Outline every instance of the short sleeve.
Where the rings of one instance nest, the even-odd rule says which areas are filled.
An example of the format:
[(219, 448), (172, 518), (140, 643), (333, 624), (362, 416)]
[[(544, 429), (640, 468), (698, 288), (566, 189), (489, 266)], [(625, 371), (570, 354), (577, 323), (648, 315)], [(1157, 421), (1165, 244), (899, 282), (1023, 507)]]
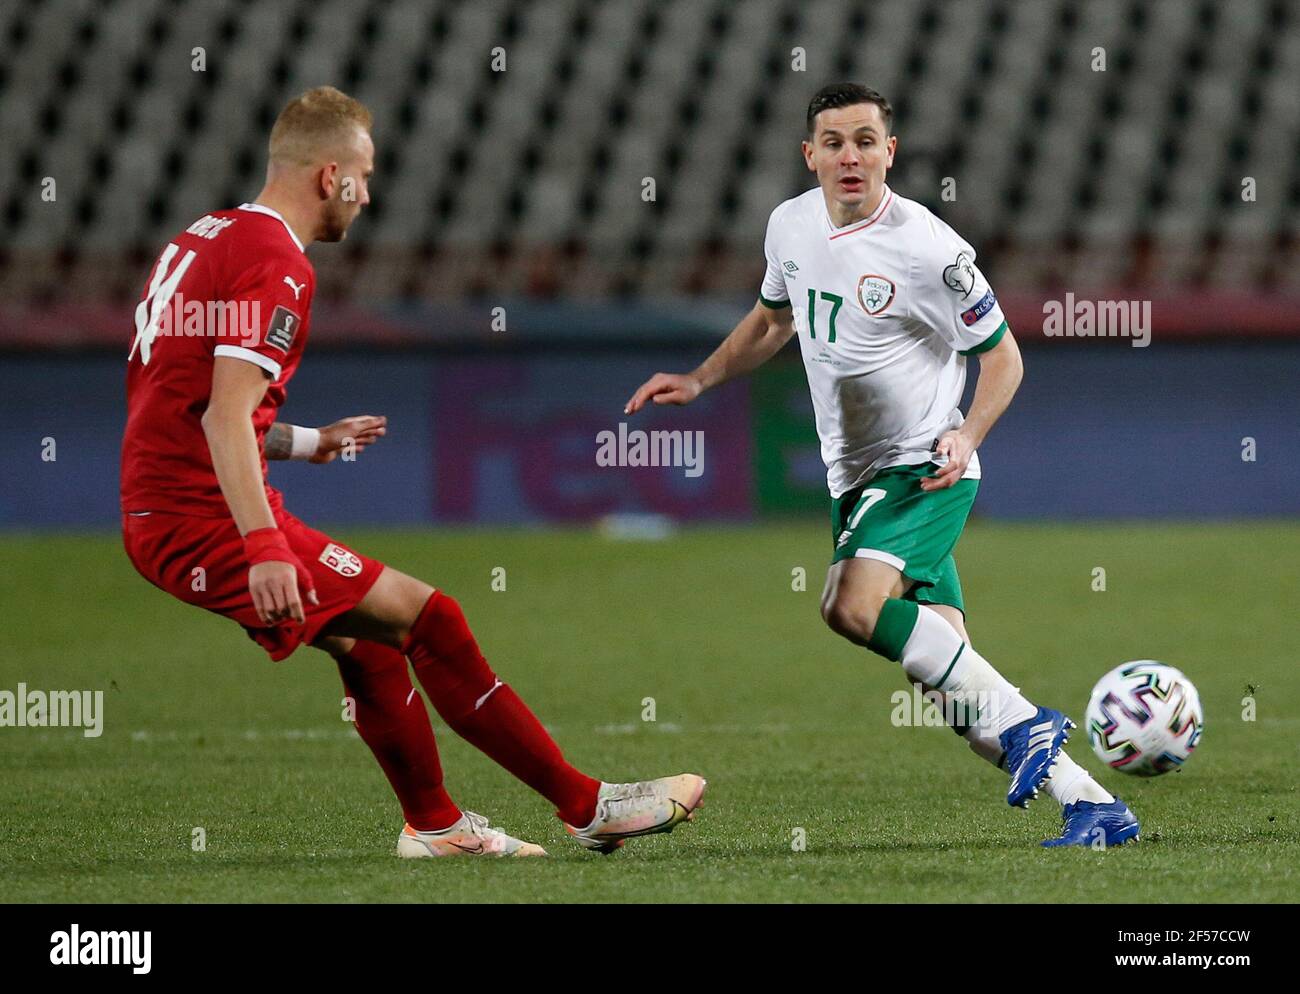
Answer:
[(285, 360), (301, 337), (310, 302), (312, 288), (310, 275), (302, 261), (296, 259), (275, 258), (251, 265), (236, 279), (226, 306), (232, 311), (222, 324), (215, 342), (214, 355), (241, 359), (259, 366), (274, 380), (279, 379)]
[(953, 350), (965, 355), (979, 354), (995, 347), (1009, 329), (993, 289), (975, 263), (976, 251), (946, 224), (931, 215), (916, 237), (910, 277), (910, 312), (912, 317), (938, 334)]
[(789, 296), (775, 243), (776, 218), (781, 208), (777, 207), (770, 215), (765, 236), (764, 251), (766, 262), (766, 269), (759, 295), (762, 305), (772, 309), (778, 309), (790, 306)]

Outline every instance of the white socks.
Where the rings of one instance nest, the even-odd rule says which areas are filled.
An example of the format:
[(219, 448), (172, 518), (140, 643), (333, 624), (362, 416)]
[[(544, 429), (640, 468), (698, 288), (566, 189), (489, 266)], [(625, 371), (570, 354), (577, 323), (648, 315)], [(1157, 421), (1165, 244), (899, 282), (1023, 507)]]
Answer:
[(907, 675), (947, 695), (951, 695), (978, 709), (981, 721), (994, 738), (1013, 726), (1034, 716), (1038, 709), (1028, 701), (977, 652), (962, 640), (955, 630), (936, 612), (922, 606), (917, 612), (915, 625), (902, 650), (900, 660)]
[[(900, 661), (905, 672), (912, 680), (945, 695), (944, 714), (950, 724), (969, 726), (963, 734), (974, 753), (994, 765), (999, 765), (1003, 757), (1000, 734), (1037, 714), (1037, 708), (975, 651), (940, 614), (921, 605), (892, 598), (886, 600), (869, 644), (873, 651)], [(1062, 806), (1083, 801), (1107, 804), (1115, 799), (1061, 749), (1044, 789)], [(970, 713), (970, 721), (951, 716)]]
[[(1047, 781), (1044, 785), (1044, 791), (1062, 806), (1084, 801), (1106, 804), (1113, 801), (1114, 797), (1099, 784), (1062, 749)], [(989, 725), (978, 722), (965, 728), (962, 734), (973, 753), (1000, 769), (1004, 754), (997, 732)]]
[(967, 742), (971, 750), (978, 756), (996, 767), (1000, 768), (1004, 755), (1004, 751), (1001, 746), (998, 734), (992, 726), (977, 722), (967, 727), (962, 736)]
[(1062, 749), (1044, 788), (1050, 796), (1063, 806), (1081, 801), (1086, 801), (1105, 804), (1113, 801), (1114, 797), (1103, 788), (1081, 767), (1076, 763)]
[(963, 709), (957, 708), (947, 697), (930, 692), (926, 692), (927, 699), (941, 698), (940, 709), (947, 724), (955, 730), (961, 729), (960, 734), (967, 742), (972, 752), (995, 767), (1001, 768), (1004, 753), (997, 733), (991, 725), (975, 721), (967, 722)]

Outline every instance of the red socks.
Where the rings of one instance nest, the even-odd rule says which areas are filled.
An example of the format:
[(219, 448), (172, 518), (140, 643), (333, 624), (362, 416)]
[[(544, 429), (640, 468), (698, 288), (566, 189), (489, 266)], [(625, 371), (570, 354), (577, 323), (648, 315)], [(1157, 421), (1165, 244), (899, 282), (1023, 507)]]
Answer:
[(462, 815), (445, 790), (436, 743), (423, 698), (415, 691), (407, 671), (407, 660), (394, 649), (372, 642), (358, 640), (347, 657), (335, 657), (347, 695), (355, 701), (355, 723), (358, 733), (377, 759), (401, 804), (407, 822), (418, 831), (432, 831), (447, 828)]
[[(424, 606), (403, 648), (433, 706), (454, 731), (554, 804), (561, 819), (580, 828), (593, 820), (599, 782), (570, 767), (556, 744), (514, 690), (499, 681), (483, 657), (455, 599), (436, 591)], [(355, 702), (355, 723), (359, 734), (375, 756), (400, 801), (407, 822), (418, 831), (435, 831), (453, 824), (462, 814), (445, 790), (436, 743), (424, 703), (411, 683), (404, 654), (377, 643), (358, 640), (349, 655), (336, 659), (346, 692)]]
[(599, 783), (567, 764), (559, 748), (527, 706), (510, 687), (499, 681), (482, 655), (456, 600), (436, 590), (422, 609), (403, 648), (434, 708), (454, 731), (556, 806), (558, 816), (568, 823), (582, 828), (593, 820)]

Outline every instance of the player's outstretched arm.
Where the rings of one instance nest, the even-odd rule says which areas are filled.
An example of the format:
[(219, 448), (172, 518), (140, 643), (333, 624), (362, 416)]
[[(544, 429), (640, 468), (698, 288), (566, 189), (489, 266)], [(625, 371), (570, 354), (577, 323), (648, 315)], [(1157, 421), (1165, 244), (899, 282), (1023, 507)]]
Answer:
[(657, 404), (688, 404), (707, 389), (752, 371), (772, 357), (795, 334), (791, 307), (770, 308), (759, 302), (737, 325), (713, 354), (695, 370), (686, 374), (657, 373), (639, 388), (625, 406), (625, 414), (635, 414), (650, 400)]
[(321, 428), (306, 428), (282, 422), (274, 423), (263, 438), (263, 453), (267, 460), (303, 459), (318, 464), (331, 462), (341, 453), (350, 452), (354, 454), (363, 450), (386, 434), (386, 416), (363, 415), (346, 418)]
[(967, 469), (972, 455), (1010, 404), (1023, 376), (1023, 364), (1017, 344), (1009, 329), (994, 348), (977, 355), (980, 371), (970, 409), (962, 426), (943, 435), (936, 445), (936, 455), (947, 456), (947, 462), (935, 476), (922, 480), (920, 486), (925, 491), (943, 489), (956, 483)]

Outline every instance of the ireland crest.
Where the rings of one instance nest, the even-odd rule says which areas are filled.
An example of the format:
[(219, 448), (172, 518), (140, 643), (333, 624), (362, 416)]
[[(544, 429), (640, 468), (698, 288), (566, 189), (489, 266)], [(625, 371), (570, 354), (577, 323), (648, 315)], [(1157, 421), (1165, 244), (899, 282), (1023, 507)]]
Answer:
[(866, 274), (861, 277), (858, 285), (857, 294), (860, 305), (867, 314), (874, 317), (883, 313), (890, 306), (895, 294), (895, 286), (893, 282), (882, 276), (871, 274)]

